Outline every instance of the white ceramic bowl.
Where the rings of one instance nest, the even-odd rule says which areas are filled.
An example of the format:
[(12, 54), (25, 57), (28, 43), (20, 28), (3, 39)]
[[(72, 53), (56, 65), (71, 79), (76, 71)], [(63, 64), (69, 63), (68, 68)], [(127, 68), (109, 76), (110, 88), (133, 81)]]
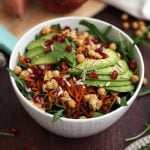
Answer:
[[(137, 62), (139, 71), (140, 80), (136, 90), (134, 94), (128, 101), (128, 106), (118, 108), (118, 109), (103, 116), (97, 117), (98, 118), (82, 119), (72, 119), (62, 118), (59, 120), (55, 122), (53, 122), (53, 115), (46, 113), (42, 111), (36, 107), (22, 95), (17, 86), (15, 82), (14, 78), (10, 77), (14, 89), (20, 102), (26, 110), (32, 117), (35, 120), (43, 127), (48, 130), (58, 135), (60, 135), (66, 137), (72, 137), (76, 138), (89, 136), (97, 133), (107, 128), (117, 121), (128, 109), (134, 101), (138, 94), (140, 90), (144, 76), (144, 66), (142, 56), (137, 46), (136, 49), (134, 53), (134, 56)], [(85, 19), (95, 24), (100, 30), (104, 30), (104, 29), (111, 24), (109, 24), (103, 21), (89, 18), (85, 17), (65, 17), (47, 21), (36, 26), (27, 32), (19, 41), (15, 47), (13, 51), (10, 59), (10, 63), (9, 65), (10, 69), (13, 69), (17, 63), (18, 62), (17, 58), (18, 54), (19, 53), (23, 54), (25, 49), (25, 48), (32, 39), (34, 39), (36, 34), (40, 32), (41, 29), (45, 26), (49, 26), (53, 24), (60, 23), (62, 27), (68, 25), (74, 28), (78, 27), (80, 31), (85, 31), (86, 27), (79, 25), (79, 21), (82, 19)], [(114, 39), (118, 39), (118, 33), (130, 43), (133, 42), (129, 36), (119, 29), (112, 25), (112, 31), (110, 35), (110, 38)]]

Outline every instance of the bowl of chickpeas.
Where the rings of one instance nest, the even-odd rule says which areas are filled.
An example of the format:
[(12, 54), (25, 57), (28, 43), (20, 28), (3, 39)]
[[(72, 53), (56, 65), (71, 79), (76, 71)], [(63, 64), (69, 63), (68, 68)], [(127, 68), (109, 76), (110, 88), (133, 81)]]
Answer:
[(11, 55), (9, 67), (11, 82), (18, 99), (30, 116), (43, 127), (49, 131), (61, 136), (73, 138), (86, 137), (100, 132), (114, 124), (129, 108), (136, 98), (141, 87), (144, 76), (144, 66), (143, 59), (139, 50), (130, 37), (118, 28), (110, 24), (100, 20), (86, 17), (65, 17), (51, 20), (42, 23), (34, 27), (22, 36), (16, 45)]

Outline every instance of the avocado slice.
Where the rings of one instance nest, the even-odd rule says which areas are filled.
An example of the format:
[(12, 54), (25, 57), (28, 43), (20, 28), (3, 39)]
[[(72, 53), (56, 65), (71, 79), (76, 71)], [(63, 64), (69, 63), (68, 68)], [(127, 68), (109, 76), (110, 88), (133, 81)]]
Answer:
[(36, 47), (28, 51), (29, 50), (26, 51), (24, 55), (26, 56), (24, 57), (31, 58), (41, 53), (43, 53), (44, 49), (42, 46), (38, 46), (40, 47)]
[(28, 50), (30, 50), (36, 47), (44, 46), (44, 42), (47, 40), (51, 39), (53, 35), (57, 34), (53, 32), (51, 33), (50, 33), (44, 36), (41, 36), (39, 39), (31, 41), (26, 48)]
[(116, 63), (118, 64), (116, 64), (112, 67), (108, 67), (100, 69), (96, 69), (95, 72), (98, 74), (104, 75), (108, 75), (109, 73), (109, 75), (114, 71), (112, 70), (116, 70), (120, 76), (121, 75), (123, 74), (128, 70), (129, 70), (128, 66), (125, 60), (120, 60)]
[[(129, 70), (123, 74), (119, 75), (118, 76), (116, 80), (111, 79), (111, 76), (109, 75), (98, 75), (99, 79), (99, 80), (103, 80), (112, 81), (110, 80), (115, 81), (125, 81), (123, 80), (127, 81), (125, 80), (130, 80), (130, 79), (133, 74), (133, 72)], [(87, 74), (86, 79), (91, 79), (92, 80)]]
[(95, 80), (86, 80), (85, 79), (84, 84), (92, 86), (101, 87), (111, 87), (109, 86), (113, 87), (117, 87), (120, 86), (118, 87), (122, 86), (120, 87), (125, 86), (132, 85), (132, 82), (130, 80), (122, 81), (111, 80), (109, 81)]
[(72, 52), (67, 52), (65, 49), (68, 44), (67, 42), (62, 43), (56, 42), (54, 43), (53, 44), (53, 51), (48, 53), (49, 54), (45, 54), (43, 53), (39, 54), (34, 57), (32, 57), (31, 62), (32, 65), (50, 64), (53, 64), (58, 62), (62, 60), (64, 60), (68, 62), (70, 66), (74, 67), (76, 65), (76, 61), (75, 54)]
[(110, 49), (105, 49), (105, 52), (109, 57), (105, 59), (98, 59), (100, 60), (92, 59), (86, 59), (83, 63), (79, 64), (74, 68), (69, 71), (70, 74), (75, 74), (73, 75), (79, 74), (84, 70), (88, 71), (93, 70), (99, 69), (102, 68), (109, 67), (114, 65), (118, 62), (119, 58), (118, 59), (117, 53)]
[(117, 92), (129, 92), (134, 90), (135, 89), (134, 85), (130, 84), (132, 85), (122, 86), (117, 86), (119, 87), (115, 86), (105, 87), (108, 91), (109, 90)]

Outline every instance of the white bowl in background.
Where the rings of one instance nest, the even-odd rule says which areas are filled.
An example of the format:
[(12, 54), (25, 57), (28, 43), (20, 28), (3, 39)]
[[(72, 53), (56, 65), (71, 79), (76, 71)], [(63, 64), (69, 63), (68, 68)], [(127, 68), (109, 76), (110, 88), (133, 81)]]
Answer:
[[(34, 120), (38, 122), (41, 126), (50, 131), (58, 135), (60, 135), (66, 137), (71, 137), (76, 138), (89, 136), (97, 133), (100, 132), (109, 127), (117, 121), (128, 109), (134, 101), (136, 98), (141, 88), (143, 79), (144, 77), (144, 66), (143, 59), (139, 50), (137, 46), (135, 46), (134, 57), (136, 60), (138, 65), (140, 80), (134, 93), (132, 97), (127, 102), (128, 106), (122, 107), (119, 108), (105, 115), (99, 117), (86, 119), (74, 119), (62, 118), (59, 120), (55, 122), (53, 122), (53, 115), (44, 112), (35, 106), (28, 100), (24, 97), (18, 88), (13, 77), (10, 77), (15, 92), (20, 102), (27, 112), (31, 115)], [(23, 54), (25, 50), (25, 47), (34, 39), (36, 34), (40, 32), (42, 28), (46, 26), (50, 26), (54, 24), (60, 23), (62, 27), (65, 26), (70, 26), (73, 28), (79, 28), (79, 31), (85, 31), (87, 28), (83, 26), (79, 25), (79, 20), (83, 19), (87, 20), (95, 24), (100, 30), (104, 30), (107, 26), (112, 26), (112, 31), (109, 36), (112, 39), (117, 40), (118, 38), (118, 34), (119, 32), (121, 36), (126, 39), (128, 43), (132, 43), (133, 42), (131, 38), (126, 34), (122, 31), (116, 27), (110, 24), (100, 20), (84, 17), (63, 17), (65, 18), (60, 18), (47, 21), (40, 24), (34, 27), (25, 34), (22, 37), (18, 42), (12, 52), (9, 65), (10, 69), (14, 69), (18, 62), (18, 53), (19, 53)]]

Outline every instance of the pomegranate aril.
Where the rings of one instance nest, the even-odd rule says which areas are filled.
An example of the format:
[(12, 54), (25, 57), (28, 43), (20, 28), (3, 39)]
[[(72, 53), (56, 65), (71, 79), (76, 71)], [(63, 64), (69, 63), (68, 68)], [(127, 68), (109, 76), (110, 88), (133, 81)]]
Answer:
[(71, 109), (67, 109), (66, 111), (66, 115), (67, 117), (71, 117), (72, 114)]
[(69, 52), (73, 51), (72, 50), (72, 46), (71, 45), (67, 45), (69, 46), (66, 46), (65, 50)]
[(83, 45), (88, 45), (89, 43), (89, 38), (85, 38), (83, 43), (85, 44)]
[(104, 48), (102, 47), (98, 47), (100, 48), (97, 48), (96, 52), (101, 53), (102, 53)]
[(108, 58), (109, 56), (108, 55), (104, 53), (100, 53), (102, 57), (102, 59)]
[(129, 61), (129, 68), (134, 71), (137, 67), (137, 64), (135, 60), (133, 59)]
[(89, 75), (90, 78), (93, 79), (98, 79), (99, 78), (97, 73), (93, 72), (92, 71)]
[(35, 80), (39, 77), (35, 74), (31, 73), (29, 76), (31, 80), (32, 79)]
[(80, 114), (79, 112), (75, 112), (73, 116), (73, 119), (78, 119)]
[(54, 43), (53, 42), (52, 40), (48, 40), (44, 42), (45, 47), (46, 46), (49, 46)]
[(57, 40), (58, 39), (58, 35), (54, 35), (52, 38), (52, 40)]
[(33, 99), (35, 103), (41, 103), (41, 98), (38, 96), (37, 96)]
[(98, 39), (94, 39), (93, 42), (95, 44), (100, 44), (100, 41)]
[(52, 68), (53, 67), (49, 64), (45, 66), (47, 67), (44, 69), (48, 70), (51, 70)]
[(65, 41), (65, 37), (63, 36), (58, 36), (57, 41), (61, 43), (63, 43)]
[(60, 79), (58, 79), (57, 82), (60, 86), (64, 87), (66, 84), (66, 82), (64, 80)]
[(24, 59), (26, 63), (30, 63), (31, 61), (31, 59), (30, 58), (26, 58)]
[(113, 80), (117, 79), (118, 75), (118, 72), (115, 70), (114, 70), (111, 75), (111, 79), (115, 79)]
[(31, 68), (33, 72), (33, 74), (37, 75), (41, 75), (42, 73), (42, 71), (40, 69), (36, 68), (32, 67), (34, 68)]
[(32, 82), (30, 81), (26, 81), (26, 86), (27, 88), (31, 88), (32, 86)]
[(71, 27), (69, 26), (65, 26), (64, 30), (68, 30), (71, 31)]
[(44, 49), (44, 53), (47, 54), (50, 52), (51, 52), (51, 48), (49, 47), (48, 47)]
[(15, 134), (13, 135), (18, 135), (20, 131), (18, 128), (13, 128), (15, 127), (11, 128), (11, 133)]

